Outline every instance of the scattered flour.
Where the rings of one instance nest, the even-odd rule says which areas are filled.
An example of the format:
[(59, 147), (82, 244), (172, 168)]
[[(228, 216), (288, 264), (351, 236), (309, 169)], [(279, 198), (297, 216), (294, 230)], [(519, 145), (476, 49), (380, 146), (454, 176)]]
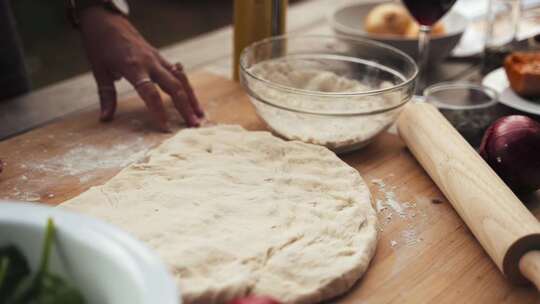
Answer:
[(376, 202), (376, 209), (377, 213), (379, 213), (387, 209), (387, 208), (382, 201), (383, 200), (377, 199)]
[(401, 235), (404, 240), (406, 245), (409, 246), (413, 246), (423, 240), (419, 238), (418, 238), (416, 230), (412, 228), (410, 228), (403, 230), (401, 233)]
[(32, 202), (39, 201), (41, 197), (41, 195), (37, 193), (33, 192), (20, 190), (18, 187), (14, 187), (12, 192), (10, 196), (5, 198), (6, 199), (16, 199), (21, 201)]
[[(399, 110), (393, 110), (379, 114), (348, 116), (334, 114), (369, 113), (395, 107), (402, 103), (402, 92), (397, 91), (383, 95), (374, 95), (366, 96), (362, 95), (324, 96), (313, 92), (334, 93), (358, 93), (392, 86), (391, 82), (369, 83), (373, 79), (357, 80), (358, 74), (345, 69), (338, 74), (347, 76), (340, 76), (333, 72), (327, 71), (327, 62), (323, 60), (293, 59), (276, 59), (262, 62), (253, 66), (249, 71), (258, 77), (279, 85), (299, 90), (294, 92), (271, 86), (258, 82), (252, 83), (252, 90), (258, 98), (271, 102), (274, 106), (258, 101), (254, 102), (258, 112), (272, 130), (286, 138), (298, 140), (326, 146), (338, 152), (349, 151), (367, 144), (377, 135), (388, 128), (393, 122)], [(295, 111), (285, 110), (279, 107), (297, 110)]]
[[(385, 224), (389, 224), (392, 219), (394, 214), (397, 214), (402, 220), (409, 221), (416, 217), (417, 215), (415, 202), (402, 202), (398, 200), (394, 191), (396, 188), (395, 186), (389, 187), (386, 184), (382, 179), (372, 179), (371, 182), (378, 187), (379, 192), (383, 197), (383, 199), (375, 199), (375, 210), (385, 218)], [(400, 232), (400, 236), (406, 246), (414, 246), (423, 240), (417, 236), (417, 232), (412, 224), (409, 224), (408, 227)], [(390, 244), (393, 249), (399, 242), (391, 239)]]
[(150, 146), (143, 141), (142, 137), (138, 137), (133, 143), (127, 144), (120, 144), (107, 148), (80, 144), (73, 148), (63, 155), (51, 158), (40, 164), (28, 164), (32, 169), (49, 173), (53, 173), (59, 176), (78, 176), (81, 182), (85, 182), (94, 177), (93, 172), (100, 169), (122, 168), (144, 157)]
[(26, 170), (24, 175), (19, 178), (19, 182), (14, 182), (10, 187), (12, 190), (3, 198), (7, 200), (16, 200), (32, 202), (38, 201), (42, 198), (52, 198), (56, 195), (47, 191), (52, 185), (43, 181), (44, 180), (33, 175), (37, 173), (46, 174), (58, 178), (69, 176), (78, 177), (81, 183), (86, 182), (97, 176), (100, 169), (104, 169), (123, 168), (134, 162), (143, 158), (151, 147), (151, 144), (145, 143), (142, 137), (138, 137), (133, 141), (126, 144), (120, 144), (105, 148), (96, 146), (79, 144), (75, 146), (63, 155), (53, 157), (41, 162), (32, 162), (28, 160), (23, 164), (19, 164), (20, 168)]
[[(394, 190), (388, 189), (385, 183), (382, 179), (372, 179), (372, 183), (378, 186), (379, 190), (384, 196), (384, 202), (379, 200), (381, 206), (380, 210), (384, 210), (383, 207), (389, 207), (402, 218), (406, 218), (407, 214), (406, 208), (407, 209), (411, 208), (411, 204), (407, 202), (402, 203), (397, 199)], [(378, 212), (380, 207), (377, 207)]]

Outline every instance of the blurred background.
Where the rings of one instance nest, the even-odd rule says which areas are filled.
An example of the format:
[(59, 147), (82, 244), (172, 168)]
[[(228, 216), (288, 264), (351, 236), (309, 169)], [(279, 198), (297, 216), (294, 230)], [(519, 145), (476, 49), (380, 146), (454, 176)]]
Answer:
[[(88, 71), (89, 67), (83, 50), (78, 32), (72, 28), (66, 17), (63, 1), (12, 0), (11, 5), (17, 29), (22, 45), (24, 57), (28, 71), (32, 89), (36, 89)], [(232, 23), (232, 8), (233, 0), (130, 0), (131, 20), (147, 40), (157, 48), (176, 43)]]
[[(89, 71), (89, 67), (82, 48), (79, 33), (72, 27), (65, 15), (64, 1), (6, 0), (0, 0), (0, 7), (2, 2), (8, 3), (11, 8), (17, 33), (22, 46), (22, 51), (31, 89), (34, 90), (77, 75)], [(131, 10), (130, 19), (147, 40), (157, 48), (171, 45), (230, 24), (233, 18), (233, 0), (128, 0)], [(487, 5), (487, 0), (459, 0), (456, 5), (456, 9), (467, 17), (474, 19), (483, 14)], [(523, 0), (523, 4), (530, 2), (536, 3), (540, 0)], [(308, 0), (289, 0), (291, 4)], [(2, 49), (0, 45), (0, 54)]]
[[(17, 29), (22, 45), (32, 89), (36, 89), (88, 71), (89, 67), (80, 40), (78, 32), (72, 28), (66, 17), (63, 1), (10, 0)], [(130, 19), (148, 41), (157, 48), (164, 47), (231, 24), (233, 16), (233, 0), (129, 0), (131, 12)], [(303, 0), (292, 0), (291, 3), (299, 2)]]

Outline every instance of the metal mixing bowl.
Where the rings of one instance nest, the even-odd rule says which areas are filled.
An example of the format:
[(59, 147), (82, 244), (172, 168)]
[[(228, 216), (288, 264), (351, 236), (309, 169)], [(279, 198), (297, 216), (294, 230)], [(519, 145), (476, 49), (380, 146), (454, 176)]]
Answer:
[[(329, 36), (282, 36), (267, 39), (254, 43), (242, 52), (240, 60), (240, 79), (259, 115), (274, 132), (285, 138), (304, 141), (325, 146), (339, 153), (353, 150), (365, 146), (394, 122), (400, 110), (412, 98), (418, 69), (412, 58), (397, 49), (371, 40)], [(337, 82), (353, 82), (363, 88), (345, 89), (341, 90), (322, 88), (314, 89), (299, 85), (290, 79), (299, 75), (318, 73), (331, 73), (340, 79), (323, 79), (323, 86)], [(280, 77), (271, 77), (276, 70), (276, 65), (284, 65), (287, 70), (278, 72)]]

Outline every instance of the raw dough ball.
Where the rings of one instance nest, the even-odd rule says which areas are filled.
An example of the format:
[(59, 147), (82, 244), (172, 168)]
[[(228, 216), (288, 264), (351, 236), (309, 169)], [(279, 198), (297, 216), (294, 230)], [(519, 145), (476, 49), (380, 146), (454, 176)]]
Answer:
[(401, 5), (393, 3), (388, 3), (379, 5), (372, 9), (366, 18), (364, 28), (368, 33), (377, 34), (404, 35), (411, 23), (414, 23), (414, 21), (405, 8)]
[(185, 304), (221, 304), (246, 295), (267, 295), (285, 304), (304, 304), (317, 303), (334, 297), (348, 290), (364, 273), (374, 253), (376, 244), (376, 215), (371, 205), (369, 190), (359, 174), (327, 149), (316, 145), (285, 141), (265, 132), (249, 132), (237, 126), (218, 126), (214, 127), (183, 130), (150, 152), (145, 163), (132, 164), (102, 186), (94, 187), (60, 206), (92, 215), (119, 226), (144, 242), (159, 254), (170, 268), (178, 282)]
[[(418, 23), (414, 22), (409, 25), (405, 34), (406, 38), (417, 38), (418, 36), (419, 31), (419, 27)], [(432, 28), (432, 36), (441, 36), (445, 34), (445, 28), (442, 22), (437, 22)]]

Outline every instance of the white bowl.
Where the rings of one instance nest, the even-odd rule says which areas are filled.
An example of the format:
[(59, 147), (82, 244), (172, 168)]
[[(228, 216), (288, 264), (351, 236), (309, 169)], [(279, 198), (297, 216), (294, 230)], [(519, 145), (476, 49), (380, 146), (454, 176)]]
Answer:
[(39, 264), (47, 218), (53, 218), (56, 228), (56, 237), (50, 262), (51, 272), (61, 275), (80, 290), (88, 304), (116, 304), (120, 303), (141, 304), (177, 304), (181, 302), (179, 293), (173, 279), (160, 259), (141, 243), (122, 231), (106, 223), (81, 215), (66, 211), (60, 208), (54, 208), (36, 204), (0, 202), (0, 246), (12, 244), (19, 248), (26, 257), (33, 272)]
[[(340, 35), (373, 39), (388, 44), (401, 50), (416, 59), (418, 48), (418, 39), (395, 36), (371, 34), (364, 31), (364, 21), (366, 17), (373, 8), (378, 5), (386, 2), (376, 1), (367, 1), (365, 2), (350, 4), (340, 7), (330, 14), (329, 20), (334, 32)], [(430, 57), (429, 62), (434, 63), (439, 62), (449, 55), (459, 42), (468, 24), (468, 19), (457, 12), (452, 10), (442, 18), (446, 32), (444, 35), (432, 37), (430, 48)]]

